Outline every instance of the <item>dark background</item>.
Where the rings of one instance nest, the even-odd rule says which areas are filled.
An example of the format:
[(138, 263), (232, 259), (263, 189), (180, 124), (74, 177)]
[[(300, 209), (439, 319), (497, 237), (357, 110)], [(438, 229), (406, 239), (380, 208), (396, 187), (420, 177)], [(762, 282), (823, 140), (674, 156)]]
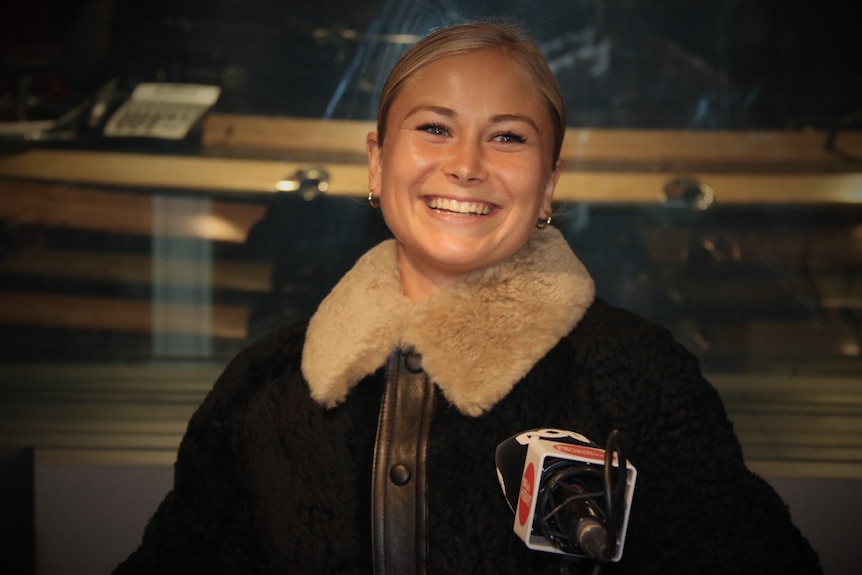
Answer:
[(395, 58), (407, 45), (392, 38), (394, 34), (423, 35), (434, 27), (473, 18), (507, 16), (522, 20), (541, 43), (567, 95), (571, 126), (694, 129), (828, 129), (858, 125), (862, 92), (862, 66), (856, 39), (858, 24), (847, 2), (799, 0), (365, 0), (33, 0), (5, 6), (0, 22), (0, 120), (54, 117), (84, 100), (111, 78), (117, 78), (121, 94), (140, 81), (198, 82), (220, 85), (223, 91), (216, 110), (229, 113), (372, 119), (378, 87)]

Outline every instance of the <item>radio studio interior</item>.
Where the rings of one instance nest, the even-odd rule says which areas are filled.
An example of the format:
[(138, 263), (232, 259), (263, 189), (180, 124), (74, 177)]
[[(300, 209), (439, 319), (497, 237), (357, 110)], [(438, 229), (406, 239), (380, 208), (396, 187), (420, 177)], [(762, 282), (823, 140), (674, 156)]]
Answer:
[(742, 444), (746, 463), (781, 493), (830, 575), (855, 573), (862, 557), (851, 536), (862, 528), (862, 61), (858, 56), (858, 22), (838, 0), (412, 0), (187, 0), (30, 0), (0, 9), (0, 441), (3, 512), (3, 557), (19, 556), (22, 572), (43, 575), (107, 572), (137, 546), (146, 520), (172, 484), (172, 464), (189, 418), (232, 356), (277, 326), (307, 317), (358, 257), (388, 235), (379, 211), (368, 208), (367, 133), (374, 130), (380, 88), (397, 56), (433, 28), (470, 19), (504, 16), (527, 23), (560, 84), (568, 113), (562, 152), (564, 167), (554, 195), (554, 223), (587, 267), (602, 298), (663, 325), (698, 358), (705, 376), (718, 390)]

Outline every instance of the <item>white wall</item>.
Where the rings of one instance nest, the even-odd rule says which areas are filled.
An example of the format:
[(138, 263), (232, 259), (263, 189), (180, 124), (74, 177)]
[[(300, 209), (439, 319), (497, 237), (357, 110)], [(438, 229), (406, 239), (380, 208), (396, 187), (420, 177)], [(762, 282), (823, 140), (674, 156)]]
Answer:
[(172, 467), (125, 467), (36, 465), (35, 480), (36, 575), (96, 575), (107, 574), (136, 548), (140, 541), (146, 522), (171, 487)]
[(819, 553), (824, 569), (824, 575), (857, 575), (862, 565), (862, 547), (859, 543), (859, 535), (862, 531), (862, 480), (842, 479), (771, 479), (770, 483), (782, 496), (789, 506), (795, 523)]

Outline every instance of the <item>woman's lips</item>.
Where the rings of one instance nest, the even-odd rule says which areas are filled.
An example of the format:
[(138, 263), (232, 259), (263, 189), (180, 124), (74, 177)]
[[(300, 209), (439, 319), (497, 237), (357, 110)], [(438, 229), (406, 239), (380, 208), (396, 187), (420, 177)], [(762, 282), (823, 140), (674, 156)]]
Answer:
[(481, 216), (489, 214), (494, 210), (495, 206), (486, 202), (472, 201), (463, 201), (447, 198), (431, 196), (425, 198), (425, 202), (428, 207), (438, 212), (443, 213), (468, 216)]

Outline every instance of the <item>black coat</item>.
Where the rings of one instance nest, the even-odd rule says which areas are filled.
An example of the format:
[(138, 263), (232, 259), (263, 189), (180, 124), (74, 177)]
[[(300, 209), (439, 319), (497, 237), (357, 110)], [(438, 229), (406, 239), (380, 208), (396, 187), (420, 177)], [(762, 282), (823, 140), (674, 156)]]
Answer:
[[(626, 453), (639, 472), (622, 561), (604, 566), (604, 573), (777, 573), (820, 573), (817, 555), (792, 524), (785, 505), (768, 484), (745, 469), (741, 449), (716, 391), (701, 377), (697, 360), (672, 340), (669, 332), (597, 299), (570, 334), (561, 339), (505, 397), (480, 417), (468, 417), (453, 407), (437, 392), (428, 456), (428, 573), (559, 573), (555, 556), (528, 550), (512, 531), (513, 516), (498, 485), (494, 462), (495, 445), (516, 433), (539, 426), (575, 430), (602, 445), (612, 428), (621, 429)], [(229, 366), (192, 419), (178, 455), (175, 486), (149, 524), (141, 547), (116, 570), (116, 574), (227, 573), (368, 573), (371, 569), (370, 498), (371, 459), (382, 385), (382, 370), (358, 382), (343, 405), (326, 409), (311, 399), (300, 367), (305, 325), (279, 330), (240, 354)]]

